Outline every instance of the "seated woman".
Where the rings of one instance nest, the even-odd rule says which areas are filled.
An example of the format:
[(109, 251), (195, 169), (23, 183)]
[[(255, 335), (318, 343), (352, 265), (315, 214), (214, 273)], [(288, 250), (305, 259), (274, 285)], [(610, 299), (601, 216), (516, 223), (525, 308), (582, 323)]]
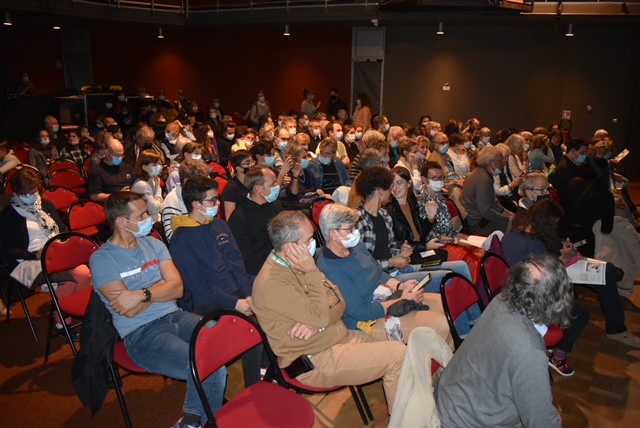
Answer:
[(450, 135), (449, 140), (450, 148), (447, 153), (451, 160), (455, 174), (458, 179), (465, 179), (470, 173), (470, 161), (465, 144), (464, 136), (458, 133)]
[[(28, 289), (33, 290), (38, 286), (46, 283), (42, 273), (41, 262), (42, 249), (48, 240), (58, 234), (66, 231), (66, 227), (59, 216), (51, 202), (41, 199), (38, 191), (42, 185), (39, 174), (29, 169), (20, 169), (12, 179), (11, 183), (15, 192), (11, 198), (11, 204), (0, 213), (0, 242), (11, 272), (11, 276)], [(88, 266), (82, 265), (70, 271), (61, 273), (54, 276), (54, 281), (60, 284), (57, 289), (57, 297), (62, 298), (92, 286), (90, 272)], [(62, 329), (61, 320), (56, 316), (57, 328)]]
[(241, 149), (233, 152), (230, 159), (230, 163), (232, 168), (232, 178), (227, 185), (222, 193), (222, 197), (225, 219), (228, 220), (235, 209), (237, 204), (245, 197), (248, 192), (244, 184), (246, 174), (255, 163), (249, 151)]
[[(210, 125), (201, 123), (194, 129), (194, 135), (196, 139), (196, 142), (201, 144), (203, 148), (203, 160), (207, 163), (214, 162), (218, 162), (219, 159), (217, 151), (214, 144), (214, 132)], [(224, 164), (223, 167), (227, 167)]]
[(49, 161), (55, 160), (59, 159), (59, 153), (56, 147), (51, 141), (49, 133), (45, 128), (39, 131), (37, 140), (31, 142), (31, 145), (29, 153), (29, 164), (37, 168), (45, 179), (45, 185), (49, 185), (50, 179), (48, 168)]
[(81, 140), (79, 131), (72, 130), (68, 134), (68, 138), (67, 142), (60, 152), (60, 158), (70, 160), (76, 163), (81, 168), (83, 168), (84, 160), (91, 155), (91, 150)]
[(413, 184), (414, 188), (419, 190), (421, 186), (420, 173), (421, 154), (419, 151), (418, 143), (414, 139), (405, 138), (400, 145), (400, 158), (396, 164), (396, 166), (404, 167), (405, 169), (409, 171)]
[[(562, 209), (551, 200), (543, 200), (534, 204), (524, 215), (516, 217), (513, 228), (503, 237), (502, 242), (505, 258), (509, 265), (513, 266), (531, 255), (536, 255), (549, 252), (559, 256), (562, 243), (557, 235), (556, 228), (562, 214)], [(625, 316), (621, 298), (618, 294), (616, 283), (618, 273), (612, 264), (607, 263), (605, 275), (606, 281), (604, 285), (574, 284), (587, 287), (594, 291), (599, 299), (601, 308), (605, 318), (605, 328), (608, 339), (619, 341), (630, 346), (640, 347), (640, 340), (629, 332), (625, 325)], [(575, 342), (579, 333), (572, 335)]]
[(532, 139), (530, 150), (528, 153), (529, 171), (546, 171), (547, 169), (545, 163), (552, 163), (555, 159), (553, 154), (550, 150), (549, 147), (551, 143), (548, 137), (543, 134), (536, 134)]
[(175, 187), (179, 185), (180, 181), (178, 170), (181, 162), (185, 160), (197, 160), (201, 162), (204, 149), (202, 145), (198, 143), (190, 143), (185, 143), (180, 154), (180, 155), (173, 160), (169, 168), (169, 175), (166, 182), (166, 189), (167, 193), (171, 192)]
[[(330, 204), (321, 211), (320, 222), (321, 231), (326, 240), (326, 244), (318, 256), (317, 265), (330, 281), (338, 286), (346, 302), (347, 309), (342, 319), (348, 328), (354, 330), (360, 327), (377, 339), (383, 340), (389, 337), (385, 327), (385, 317), (390, 306), (401, 299), (414, 301), (428, 305), (430, 310), (412, 311), (399, 318), (402, 326), (402, 335), (405, 343), (414, 328), (424, 326), (432, 328), (452, 347), (452, 339), (445, 315), (444, 317), (440, 295), (420, 292), (411, 292), (418, 282), (414, 279), (408, 279), (402, 275), (395, 278), (383, 271), (376, 263), (363, 244), (355, 224), (358, 214), (356, 210), (337, 204)], [(401, 298), (389, 298), (391, 291), (401, 291)], [(379, 288), (385, 292), (382, 298)], [(372, 319), (376, 323), (370, 328)]]
[(163, 168), (161, 157), (153, 150), (144, 150), (137, 159), (133, 174), (135, 180), (131, 190), (138, 193), (142, 194), (146, 202), (150, 217), (154, 223), (160, 222), (160, 215), (163, 199), (159, 176)]

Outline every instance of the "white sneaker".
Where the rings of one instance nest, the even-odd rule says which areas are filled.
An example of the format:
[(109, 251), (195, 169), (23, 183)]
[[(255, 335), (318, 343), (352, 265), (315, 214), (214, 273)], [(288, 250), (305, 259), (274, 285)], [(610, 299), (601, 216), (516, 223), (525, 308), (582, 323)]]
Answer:
[(607, 334), (607, 338), (613, 340), (618, 341), (632, 347), (640, 348), (640, 338), (632, 334), (628, 330), (623, 332), (615, 334)]

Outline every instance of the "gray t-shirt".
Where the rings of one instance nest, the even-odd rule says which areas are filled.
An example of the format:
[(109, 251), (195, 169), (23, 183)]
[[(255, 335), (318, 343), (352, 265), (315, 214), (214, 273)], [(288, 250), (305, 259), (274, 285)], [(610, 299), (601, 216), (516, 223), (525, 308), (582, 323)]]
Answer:
[[(138, 239), (138, 247), (134, 249), (127, 249), (113, 245), (111, 239), (90, 258), (90, 266), (94, 287), (98, 291), (105, 285), (121, 279), (129, 290), (137, 290), (150, 287), (161, 280), (160, 263), (171, 258), (170, 254), (163, 242), (148, 236)], [(154, 302), (144, 311), (131, 318), (120, 315), (112, 309), (107, 298), (99, 292), (100, 297), (107, 307), (113, 318), (113, 322), (119, 334), (123, 338), (138, 328), (177, 310), (178, 308), (175, 301), (163, 302)]]

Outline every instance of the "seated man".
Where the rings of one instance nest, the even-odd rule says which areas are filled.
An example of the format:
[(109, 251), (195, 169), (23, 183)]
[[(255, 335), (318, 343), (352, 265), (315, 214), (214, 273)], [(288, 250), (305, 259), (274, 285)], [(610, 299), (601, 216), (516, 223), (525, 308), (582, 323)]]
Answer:
[(124, 152), (124, 148), (121, 142), (111, 136), (106, 142), (104, 153), (104, 159), (97, 165), (92, 166), (88, 178), (88, 192), (92, 201), (101, 202), (105, 202), (111, 193), (129, 190), (133, 182), (133, 169), (131, 165), (123, 162)]
[(335, 189), (342, 185), (349, 185), (350, 183), (348, 174), (345, 166), (342, 160), (336, 156), (337, 150), (337, 141), (330, 138), (326, 138), (320, 143), (319, 148), (318, 157), (312, 160), (310, 166), (316, 179), (316, 188), (321, 190), (326, 194), (332, 194)]
[(184, 203), (182, 197), (182, 188), (188, 180), (198, 176), (208, 177), (208, 170), (207, 165), (203, 162), (192, 160), (186, 160), (181, 163), (178, 170), (180, 181), (180, 186), (176, 186), (172, 191), (168, 193), (162, 203), (161, 214), (162, 223), (167, 240), (171, 241), (173, 232), (171, 220), (173, 216), (187, 214), (187, 208)]
[[(184, 417), (173, 428), (199, 427), (204, 411), (196, 390), (189, 368), (189, 343), (194, 328), (200, 319), (198, 315), (180, 310), (175, 301), (183, 295), (183, 283), (166, 247), (161, 241), (147, 236), (152, 226), (146, 203), (140, 194), (132, 192), (115, 192), (106, 200), (105, 207), (109, 222), (114, 231), (112, 238), (89, 259), (94, 286), (112, 316), (114, 325), (120, 336), (124, 338), (128, 354), (135, 363), (147, 371), (187, 381), (187, 390), (184, 403)], [(227, 370), (223, 367), (202, 383), (214, 412), (222, 406)]]
[[(432, 161), (428, 161), (424, 163), (421, 172), (422, 185), (418, 198), (418, 204), (420, 213), (429, 219), (434, 225), (426, 237), (426, 241), (437, 238), (446, 237), (459, 238), (458, 232), (454, 226), (453, 221), (449, 209), (442, 193), (444, 185), (445, 178), (443, 170), (439, 163)], [(435, 202), (438, 207), (435, 218), (428, 218), (424, 207), (426, 203), (431, 201)]]
[(474, 328), (450, 361), (436, 388), (436, 402), (442, 427), (561, 427), (559, 413), (554, 407), (547, 366), (548, 360), (543, 335), (550, 324), (569, 325), (572, 300), (572, 287), (563, 264), (556, 257), (544, 255), (528, 259), (514, 268), (501, 294), (493, 299)]
[(275, 174), (269, 167), (259, 165), (251, 167), (245, 179), (245, 185), (249, 192), (237, 206), (228, 222), (230, 228), (237, 242), (243, 257), (247, 274), (257, 275), (265, 260), (273, 248), (267, 232), (267, 223), (283, 210), (281, 203), (277, 200), (280, 190)]
[(333, 387), (339, 385), (358, 385), (382, 378), (388, 405), (391, 412), (394, 402), (405, 349), (403, 343), (392, 341), (377, 341), (363, 332), (348, 330), (342, 320), (346, 304), (337, 287), (327, 280), (316, 266), (312, 256), (316, 252), (312, 225), (305, 215), (296, 211), (286, 211), (279, 214), (270, 222), (268, 230), (274, 249), (265, 262), (254, 283), (251, 306), (268, 338), (273, 351), (279, 356), (279, 366), (285, 368), (301, 356), (308, 356), (316, 368), (298, 376), (297, 380), (306, 385), (318, 387)]
[[(219, 205), (218, 182), (208, 177), (195, 177), (184, 185), (182, 196), (189, 214), (171, 217), (174, 232), (171, 244), (171, 252), (176, 266), (183, 277), (185, 292), (179, 304), (182, 309), (204, 315), (217, 309), (226, 308), (238, 310), (248, 316), (253, 314), (250, 308), (251, 291), (253, 278), (246, 273), (241, 253), (228, 225), (217, 217)], [(245, 385), (249, 386), (260, 381), (260, 368), (262, 347), (255, 352), (251, 350), (243, 355)]]

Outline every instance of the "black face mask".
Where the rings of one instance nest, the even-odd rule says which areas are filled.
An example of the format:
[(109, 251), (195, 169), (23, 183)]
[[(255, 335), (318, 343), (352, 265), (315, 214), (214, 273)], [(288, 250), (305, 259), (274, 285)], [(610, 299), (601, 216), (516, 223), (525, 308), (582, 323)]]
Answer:
[(476, 145), (479, 143), (479, 136), (474, 136), (472, 139), (473, 144)]
[(153, 143), (145, 143), (144, 145), (143, 143), (143, 147), (146, 151), (146, 149), (151, 149), (153, 147)]

